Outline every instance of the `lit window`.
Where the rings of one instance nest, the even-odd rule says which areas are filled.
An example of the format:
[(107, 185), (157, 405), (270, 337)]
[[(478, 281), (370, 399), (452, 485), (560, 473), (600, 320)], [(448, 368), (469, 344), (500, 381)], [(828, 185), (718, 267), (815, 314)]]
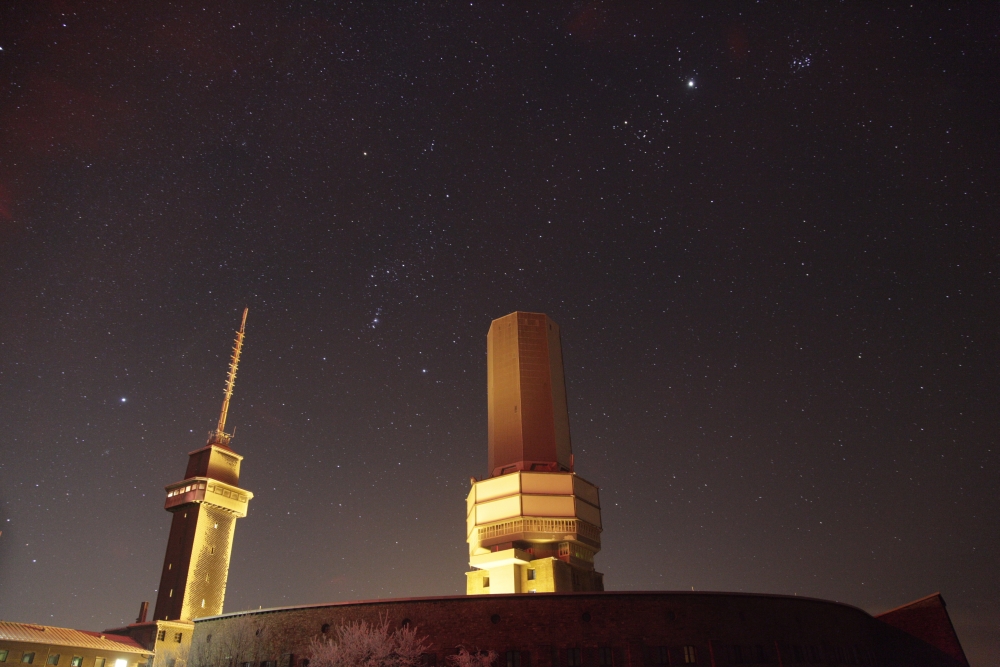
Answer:
[(115, 660), (115, 667), (128, 667), (128, 663), (126, 659), (120, 658)]
[(46, 664), (51, 665), (59, 665), (60, 656), (59, 654), (49, 654)]
[(35, 654), (34, 652), (27, 652), (22, 655), (21, 662), (27, 664), (32, 664), (34, 660)]
[(83, 659), (81, 656), (74, 656), (71, 660), (70, 667), (82, 667)]
[(684, 664), (693, 664), (697, 662), (697, 657), (696, 648), (693, 646), (684, 646), (683, 648)]
[(95, 659), (95, 663), (94, 667), (105, 667), (106, 663), (106, 659), (102, 657), (98, 657)]

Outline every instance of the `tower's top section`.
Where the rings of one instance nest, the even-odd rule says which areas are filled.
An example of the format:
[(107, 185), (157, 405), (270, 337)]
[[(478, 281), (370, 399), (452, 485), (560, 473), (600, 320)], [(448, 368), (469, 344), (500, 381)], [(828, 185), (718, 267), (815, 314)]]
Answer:
[(209, 433), (208, 445), (216, 445), (228, 447), (233, 435), (225, 433), (225, 426), (230, 402), (232, 395), (245, 332), (245, 324), (249, 308), (245, 308), (243, 314), (240, 328), (237, 332), (232, 356), (224, 392), (224, 397), (217, 428)]
[(539, 471), (572, 471), (573, 463), (559, 326), (544, 314), (517, 311), (492, 322), (487, 338), (488, 372), (489, 476), (497, 476), (518, 470)]

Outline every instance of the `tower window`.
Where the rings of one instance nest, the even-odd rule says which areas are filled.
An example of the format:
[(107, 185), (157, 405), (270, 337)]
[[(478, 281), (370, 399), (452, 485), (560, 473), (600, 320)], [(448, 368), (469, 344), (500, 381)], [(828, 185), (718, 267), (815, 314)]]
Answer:
[(172, 599), (173, 590), (172, 588), (171, 590), (170, 588), (168, 597), (171, 597)]
[(210, 555), (214, 555), (215, 551), (215, 547), (213, 546), (211, 546), (209, 552), (210, 550)]
[(692, 664), (697, 663), (697, 654), (695, 646), (683, 646), (683, 660), (685, 664)]
[(530, 580), (535, 580), (535, 569), (528, 569), (527, 572), (527, 579)]
[[(201, 603), (201, 607), (204, 608), (205, 608), (206, 601), (204, 598)], [(207, 581), (207, 578), (206, 579)]]
[(490, 578), (487, 576), (482, 579), (484, 588), (489, 588), (490, 586)]

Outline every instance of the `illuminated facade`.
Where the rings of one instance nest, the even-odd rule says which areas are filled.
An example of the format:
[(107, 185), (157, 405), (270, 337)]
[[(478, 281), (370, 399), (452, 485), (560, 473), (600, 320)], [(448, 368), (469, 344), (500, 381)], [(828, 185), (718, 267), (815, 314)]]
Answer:
[(81, 631), (72, 629), (23, 623), (0, 621), (0, 662), (41, 667), (147, 667), (153, 653), (128, 636)]
[(603, 591), (603, 575), (594, 570), (594, 556), (600, 549), (601, 516), (598, 487), (574, 474), (559, 327), (544, 314), (518, 311), (493, 321), (487, 337), (489, 438), (488, 453), (489, 478), (473, 481), (467, 501), (467, 538), (473, 570), (467, 573), (467, 594)]

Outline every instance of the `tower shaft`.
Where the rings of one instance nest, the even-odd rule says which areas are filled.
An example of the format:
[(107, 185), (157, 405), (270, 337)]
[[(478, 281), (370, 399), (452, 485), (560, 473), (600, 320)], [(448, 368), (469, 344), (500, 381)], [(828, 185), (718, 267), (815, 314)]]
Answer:
[(154, 620), (178, 620), (191, 621), (198, 618), (222, 613), (236, 519), (246, 516), (248, 503), (254, 494), (237, 486), (242, 457), (216, 444), (191, 452), (187, 476), (181, 481), (168, 486), (165, 508), (173, 514), (168, 542), (154, 614)]
[(571, 471), (573, 467), (569, 424), (559, 326), (544, 314), (518, 311), (493, 321), (487, 337), (489, 475), (494, 476), (520, 470), (551, 471)]
[(189, 622), (198, 618), (222, 613), (236, 520), (245, 516), (252, 493), (238, 486), (242, 457), (230, 449), (231, 435), (224, 430), (244, 337), (247, 309), (245, 309), (235, 343), (226, 383), (223, 405), (218, 423), (205, 446), (189, 453), (189, 462), (183, 479), (167, 486), (165, 508), (173, 515), (154, 613), (154, 621), (170, 621)]

